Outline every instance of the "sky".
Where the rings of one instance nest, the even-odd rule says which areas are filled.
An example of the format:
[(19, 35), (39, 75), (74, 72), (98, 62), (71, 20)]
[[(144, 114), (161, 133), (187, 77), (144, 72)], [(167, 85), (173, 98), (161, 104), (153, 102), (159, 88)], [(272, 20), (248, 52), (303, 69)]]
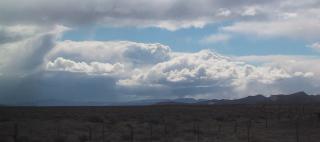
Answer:
[(268, 0), (239, 0), (235, 1), (227, 0), (132, 0), (128, 1), (108, 0), (24, 0), (0, 0), (0, 104), (21, 104), (33, 102), (63, 101), (70, 102), (122, 102), (147, 99), (164, 99), (184, 98), (207, 99), (234, 99), (252, 95), (261, 94), (268, 96), (274, 94), (285, 94), (300, 91), (304, 91), (310, 94), (320, 94), (320, 14), (320, 0)]

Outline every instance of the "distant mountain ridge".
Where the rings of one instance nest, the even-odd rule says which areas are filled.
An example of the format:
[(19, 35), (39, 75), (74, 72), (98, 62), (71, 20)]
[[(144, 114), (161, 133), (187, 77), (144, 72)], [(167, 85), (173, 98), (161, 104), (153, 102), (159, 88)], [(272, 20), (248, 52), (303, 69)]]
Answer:
[(207, 101), (208, 100), (201, 99), (197, 100), (199, 99), (189, 98), (178, 98), (176, 99), (158, 99), (146, 100), (130, 101), (132, 102), (119, 103), (116, 105), (166, 105), (183, 104), (195, 104), (203, 101)]
[[(217, 99), (207, 100), (198, 100), (190, 98), (184, 98), (169, 100), (158, 100), (148, 104), (149, 105), (213, 105), (244, 104), (250, 105), (259, 104), (314, 104), (319, 103), (320, 105), (320, 95), (309, 95), (302, 91), (291, 94), (286, 95), (282, 94), (276, 95), (272, 95), (269, 97), (264, 96), (260, 94), (258, 95), (252, 96), (248, 96), (243, 98), (230, 100), (226, 99), (220, 99), (222, 100)], [(149, 102), (146, 100), (142, 101), (145, 102)]]
[(176, 99), (152, 99), (140, 100), (124, 102), (114, 102), (94, 101), (73, 101), (57, 100), (53, 99), (49, 100), (40, 100), (29, 102), (23, 102), (11, 104), (6, 104), (4, 105), (0, 104), (0, 108), (2, 106), (143, 106), (159, 104), (185, 104), (195, 104), (202, 101), (207, 101), (203, 99), (196, 100), (198, 99), (188, 98), (178, 98)]
[(86, 102), (68, 101), (54, 100), (45, 100), (25, 103), (15, 104), (1, 104), (0, 106), (137, 106), (160, 105), (219, 105), (246, 104), (250, 105), (257, 104), (320, 104), (320, 95), (309, 95), (304, 92), (296, 92), (296, 93), (285, 95), (286, 94), (272, 95), (268, 97), (262, 95), (248, 96), (243, 98), (230, 100), (228, 99), (214, 99), (210, 100), (200, 99), (187, 98), (167, 99), (153, 99), (141, 100), (126, 102), (96, 102), (92, 101)]
[(320, 95), (308, 95), (307, 93), (303, 92), (297, 92), (292, 94), (286, 95), (282, 94), (278, 95), (271, 95), (270, 97), (266, 97), (262, 95), (250, 96), (244, 98), (231, 100), (211, 100), (197, 103), (202, 105), (207, 104), (207, 105), (218, 104), (311, 104), (320, 103)]

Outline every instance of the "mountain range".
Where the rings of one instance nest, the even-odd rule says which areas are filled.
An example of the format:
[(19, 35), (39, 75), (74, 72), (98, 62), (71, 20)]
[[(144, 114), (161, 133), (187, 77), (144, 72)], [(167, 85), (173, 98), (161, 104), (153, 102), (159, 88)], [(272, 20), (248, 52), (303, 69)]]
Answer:
[(272, 95), (268, 97), (262, 95), (248, 96), (243, 98), (237, 99), (214, 99), (210, 100), (200, 99), (187, 98), (167, 99), (150, 99), (133, 101), (125, 102), (93, 102), (95, 101), (89, 102), (65, 101), (57, 100), (49, 100), (30, 102), (27, 103), (11, 104), (0, 105), (1, 106), (136, 106), (159, 105), (217, 105), (240, 104), (316, 104), (320, 103), (320, 95), (309, 95), (304, 92), (295, 92), (297, 93), (290, 94), (284, 95), (286, 94)]
[(218, 100), (220, 99), (206, 100), (194, 100), (194, 102), (189, 101), (189, 102), (180, 101), (178, 102), (173, 101), (161, 102), (154, 104), (157, 105), (166, 105), (181, 104), (185, 104), (206, 105), (218, 105), (239, 104), (245, 104), (249, 105), (258, 104), (316, 104), (320, 103), (320, 95), (308, 95), (307, 93), (303, 92), (295, 92), (297, 93), (290, 94), (284, 95), (286, 94), (272, 95), (268, 97), (262, 95), (248, 96), (243, 98), (237, 99), (227, 100), (229, 99), (224, 99)]
[(268, 97), (261, 95), (250, 96), (238, 99), (230, 100), (211, 100), (199, 102), (198, 104), (204, 104), (208, 105), (219, 104), (223, 105), (224, 104), (315, 104), (320, 103), (320, 95), (308, 95), (307, 93), (303, 92), (296, 92), (296, 93), (285, 95), (286, 94), (272, 95), (269, 97)]

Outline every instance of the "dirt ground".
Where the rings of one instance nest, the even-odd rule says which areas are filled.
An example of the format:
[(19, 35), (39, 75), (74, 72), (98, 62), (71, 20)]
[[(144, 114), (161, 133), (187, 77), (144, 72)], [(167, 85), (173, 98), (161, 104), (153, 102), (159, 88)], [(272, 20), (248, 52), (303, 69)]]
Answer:
[(0, 107), (0, 142), (319, 142), (320, 138), (320, 105), (301, 105), (297, 106), (283, 105), (223, 105), (221, 106), (173, 105), (161, 106), (103, 107)]

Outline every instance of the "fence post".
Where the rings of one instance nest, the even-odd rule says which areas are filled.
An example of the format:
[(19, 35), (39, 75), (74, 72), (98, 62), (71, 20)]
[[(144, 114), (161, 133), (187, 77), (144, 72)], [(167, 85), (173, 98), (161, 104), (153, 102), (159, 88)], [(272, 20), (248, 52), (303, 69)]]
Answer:
[(92, 129), (89, 125), (89, 142), (92, 142)]
[(299, 131), (300, 127), (299, 120), (299, 115), (298, 118), (296, 118), (295, 126), (296, 130), (296, 142), (299, 142), (300, 137), (299, 139), (300, 135), (300, 129)]
[(250, 138), (251, 134), (250, 136), (251, 130), (252, 120), (250, 119), (247, 124), (247, 142), (250, 142)]
[(14, 126), (14, 132), (13, 136), (14, 142), (18, 142), (19, 132), (19, 128), (17, 123), (15, 123)]
[(153, 127), (152, 123), (149, 124), (150, 130), (150, 142), (152, 142), (153, 138)]
[(194, 127), (193, 125), (194, 129), (194, 135), (196, 136), (197, 142), (201, 141), (200, 140), (200, 129), (199, 122), (198, 121), (200, 120), (195, 120), (194, 123)]
[(128, 129), (129, 127), (130, 133), (130, 142), (133, 142), (134, 140), (134, 129), (132, 125), (128, 124), (127, 125)]
[(268, 112), (265, 117), (265, 128), (268, 128), (268, 124), (269, 126), (268, 121), (269, 117)]
[(106, 125), (102, 124), (102, 142), (105, 142), (105, 126)]
[(237, 133), (238, 125), (237, 119), (236, 121), (235, 119), (234, 129), (234, 133)]

